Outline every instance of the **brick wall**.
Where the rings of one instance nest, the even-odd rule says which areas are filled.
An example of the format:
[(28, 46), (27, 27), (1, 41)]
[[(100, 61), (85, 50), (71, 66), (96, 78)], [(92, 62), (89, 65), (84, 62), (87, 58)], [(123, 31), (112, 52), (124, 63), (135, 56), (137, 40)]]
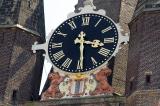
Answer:
[[(115, 60), (114, 71), (113, 80), (112, 84), (117, 94), (118, 93), (122, 95), (125, 95), (126, 76), (127, 67), (128, 57), (128, 52), (129, 44), (121, 44), (121, 51), (120, 49), (116, 56)], [(121, 0), (121, 6), (119, 20), (119, 24), (122, 29), (123, 29), (122, 34), (123, 37), (127, 32), (129, 36), (130, 32), (128, 27), (128, 23), (131, 21), (132, 17), (133, 14), (137, 3), (137, 0)]]
[(14, 40), (14, 36), (12, 35), (15, 33), (9, 32), (13, 30), (14, 29), (10, 29), (2, 30), (1, 28), (0, 35), (0, 40), (1, 38), (0, 47), (0, 83), (1, 81), (0, 86), (0, 99), (2, 100), (4, 97), (6, 86), (7, 81), (9, 76), (9, 66), (12, 54), (13, 44)]
[[(126, 92), (127, 96), (130, 96), (127, 98), (132, 98), (134, 94), (134, 92), (140, 91), (140, 93), (137, 93), (137, 96), (135, 95), (133, 101), (132, 99), (128, 99), (131, 100), (128, 102), (134, 106), (146, 106), (145, 103), (151, 104), (147, 106), (152, 106), (153, 102), (152, 100), (148, 100), (149, 99), (153, 97), (151, 95), (150, 97), (150, 92), (147, 93), (148, 90), (153, 90), (153, 92), (158, 92), (159, 94), (160, 84), (160, 80), (159, 82), (160, 76), (159, 77), (160, 72), (159, 68), (160, 60), (160, 54), (159, 56), (160, 48), (160, 43), (159, 45), (160, 39), (160, 28), (159, 30), (160, 24), (159, 25), (160, 21), (159, 19), (160, 17), (160, 12), (158, 11), (152, 11), (148, 12), (144, 12), (135, 18), (134, 18), (130, 24), (131, 36), (130, 40), (129, 57), (128, 62), (127, 79), (128, 81), (126, 87)], [(139, 96), (141, 92), (141, 90), (146, 90), (146, 95), (142, 96), (142, 98), (139, 98)], [(160, 99), (160, 97), (155, 95), (154, 98), (155, 99)], [(147, 81), (147, 75), (149, 75), (150, 76), (149, 81)], [(144, 102), (144, 100), (142, 99), (145, 99), (149, 101)], [(131, 87), (131, 81), (133, 82), (132, 85), (132, 90)], [(140, 99), (138, 100), (134, 100), (135, 99)]]
[[(38, 51), (37, 54), (33, 54), (31, 48), (35, 41), (39, 41), (39, 43), (43, 43), (44, 41), (45, 36), (45, 32), (43, 4), (43, 0), (1, 0), (0, 3), (0, 83), (0, 104), (3, 100), (6, 103), (11, 103), (12, 98), (14, 97), (11, 97), (16, 95), (16, 100), (20, 102), (22, 102), (28, 100), (37, 100), (39, 97), (38, 92), (39, 94), (40, 81), (42, 73), (43, 63), (43, 59), (44, 59), (42, 55), (43, 51)], [(12, 26), (16, 24), (20, 24), (23, 28), (21, 29)], [(27, 32), (26, 30), (24, 31), (23, 29), (27, 29)], [(37, 35), (33, 33), (31, 32), (35, 32)], [(16, 94), (13, 94), (15, 90)]]
[(0, 7), (0, 24), (3, 25), (12, 25), (16, 23), (17, 23), (18, 19), (18, 17), (17, 17), (19, 13), (20, 5), (21, 2), (18, 0), (1, 0)]
[[(160, 38), (159, 36), (160, 32), (159, 27), (160, 27), (158, 23), (160, 23), (159, 19), (158, 18), (160, 17), (160, 13), (158, 12), (147, 12), (145, 13), (133, 20), (130, 26), (131, 32), (129, 55), (128, 66), (128, 70), (127, 79), (130, 80), (132, 76), (133, 78), (134, 76), (135, 84), (135, 90), (150, 89), (158, 89), (159, 87), (159, 81), (154, 81), (159, 79), (158, 73), (160, 73), (158, 64), (160, 63), (159, 58), (160, 60), (159, 54), (159, 50), (160, 46), (158, 42), (160, 42)], [(151, 72), (151, 81), (150, 85), (146, 85), (145, 83), (146, 78), (145, 78), (147, 73)], [(127, 92), (130, 93), (129, 86), (129, 82), (126, 84), (128, 85)]]
[(38, 32), (42, 37), (45, 37), (45, 32), (44, 17), (44, 13), (43, 8), (44, 10), (43, 3), (44, 5), (43, 0), (2, 0), (0, 4), (0, 23), (1, 27), (5, 26), (6, 25), (10, 25), (19, 24), (24, 27), (31, 30)]
[[(44, 9), (43, 4), (44, 6), (43, 0), (22, 0), (21, 2), (19, 15), (18, 24), (22, 25), (22, 26), (37, 32), (44, 38), (45, 38), (45, 31), (44, 16), (44, 11), (43, 11)], [(28, 2), (29, 1), (31, 2)]]
[[(17, 97), (18, 101), (32, 100), (31, 99), (35, 92), (38, 94), (38, 91), (33, 91), (36, 90), (35, 86), (36, 84), (39, 88), (42, 69), (42, 62), (37, 63), (38, 60), (41, 61), (43, 61), (42, 55), (39, 59), (36, 59), (37, 56), (36, 55), (32, 53), (31, 48), (32, 44), (36, 41), (40, 40), (39, 37), (37, 37), (31, 34), (17, 28), (10, 28), (6, 29), (0, 29), (0, 31), (2, 34), (0, 36), (5, 36), (4, 41), (0, 48), (0, 77), (1, 75), (0, 80), (2, 82), (0, 85), (0, 96), (1, 100), (4, 100), (7, 104), (12, 98), (13, 90), (17, 90)], [(39, 78), (35, 77), (33, 77), (37, 75), (35, 74), (40, 75)], [(39, 65), (41, 64), (40, 68), (37, 67), (39, 66), (35, 66), (35, 64)], [(37, 83), (32, 83), (35, 82)]]
[(158, 90), (142, 90), (134, 92), (131, 96), (127, 98), (127, 102), (126, 105), (129, 106), (159, 106), (160, 104), (160, 91)]
[(126, 94), (125, 93), (126, 77), (127, 64), (128, 54), (128, 44), (126, 45), (122, 45), (122, 48), (123, 49), (119, 50), (119, 52), (116, 56), (114, 70), (113, 76), (112, 85), (116, 93), (118, 93), (122, 95)]

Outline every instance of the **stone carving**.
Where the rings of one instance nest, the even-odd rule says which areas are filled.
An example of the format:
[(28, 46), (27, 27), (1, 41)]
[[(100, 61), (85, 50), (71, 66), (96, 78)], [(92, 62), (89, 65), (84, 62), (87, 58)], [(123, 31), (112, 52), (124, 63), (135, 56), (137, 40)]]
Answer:
[(87, 79), (86, 83), (85, 96), (87, 96), (91, 95), (91, 93), (95, 90), (97, 85), (97, 82), (94, 78), (92, 74), (89, 79)]
[[(91, 78), (87, 78), (76, 80), (72, 79), (68, 77), (66, 77), (64, 81), (60, 83), (62, 84), (59, 85), (59, 88), (62, 94), (63, 92), (64, 96), (63, 98), (70, 97), (76, 97), (74, 96), (78, 97), (85, 96), (89, 96), (91, 91), (92, 92), (95, 90), (97, 83), (95, 79)], [(77, 85), (78, 83), (78, 87)]]
[(45, 100), (57, 98), (64, 98), (77, 97), (81, 97), (93, 95), (110, 94), (111, 94), (115, 91), (113, 89), (108, 82), (107, 77), (110, 76), (110, 75), (112, 71), (108, 68), (103, 68), (96, 74), (88, 75), (88, 77), (80, 78), (82, 79), (74, 79), (74, 77), (70, 78), (72, 77), (67, 76), (67, 75), (63, 77), (58, 74), (60, 73), (56, 72), (50, 73), (49, 76), (48, 76), (51, 81), (49, 88), (43, 93), (42, 94), (41, 100)]
[(157, 104), (157, 105), (154, 106), (160, 106), (160, 99)]
[(108, 82), (107, 77), (110, 76), (110, 75), (112, 71), (107, 67), (108, 68), (102, 68), (95, 76), (98, 83), (97, 87), (96, 87), (95, 91), (94, 91), (90, 94), (94, 95), (107, 94), (112, 94), (114, 91), (110, 84)]
[(63, 95), (60, 91), (58, 87), (59, 87), (59, 85), (64, 79), (64, 77), (60, 76), (58, 72), (52, 72), (54, 73), (50, 73), (48, 77), (51, 81), (49, 88), (43, 93), (42, 94), (41, 100), (44, 100), (56, 98), (61, 98)]
[[(85, 94), (86, 84), (87, 79), (76, 80), (72, 79), (70, 82), (69, 91), (69, 96), (74, 97), (80, 97), (84, 95)], [(79, 86), (77, 86), (78, 83)]]
[(71, 79), (68, 77), (66, 77), (63, 82), (62, 81), (59, 86), (60, 92), (64, 95), (64, 99), (65, 98), (69, 96), (69, 90), (68, 90), (70, 86)]

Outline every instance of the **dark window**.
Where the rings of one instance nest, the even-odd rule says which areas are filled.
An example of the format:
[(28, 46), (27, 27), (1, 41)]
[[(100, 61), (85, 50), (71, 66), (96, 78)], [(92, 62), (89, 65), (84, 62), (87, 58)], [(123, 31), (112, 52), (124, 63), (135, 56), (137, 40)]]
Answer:
[(123, 103), (119, 103), (119, 106), (125, 106), (125, 104)]
[(112, 70), (112, 72), (110, 76), (109, 75), (108, 80), (109, 84), (113, 85), (112, 84), (113, 73), (115, 61), (115, 57), (113, 57), (109, 60), (108, 64), (108, 68)]
[(17, 90), (13, 90), (12, 97), (12, 101), (17, 101)]
[(152, 8), (153, 7), (152, 4), (149, 4), (145, 5), (145, 8)]
[(133, 90), (133, 81), (130, 81), (130, 90)]
[(4, 42), (4, 34), (2, 33), (0, 33), (0, 44), (3, 44)]
[(156, 7), (160, 7), (160, 4), (156, 4)]
[(149, 83), (151, 83), (151, 75), (146, 75), (146, 81), (147, 85)]

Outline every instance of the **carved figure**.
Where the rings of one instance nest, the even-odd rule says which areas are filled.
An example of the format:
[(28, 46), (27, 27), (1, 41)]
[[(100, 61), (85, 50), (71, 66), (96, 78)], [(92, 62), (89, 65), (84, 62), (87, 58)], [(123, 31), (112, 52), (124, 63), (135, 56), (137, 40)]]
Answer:
[(108, 68), (104, 68), (100, 70), (95, 76), (98, 83), (98, 84), (94, 92), (90, 93), (93, 95), (104, 94), (112, 94), (114, 91), (110, 84), (108, 82), (107, 77), (110, 76), (110, 75), (112, 71)]
[(71, 91), (69, 91), (71, 79), (70, 78), (66, 76), (64, 79), (64, 81), (60, 83), (59, 87), (60, 91), (60, 92), (64, 94), (63, 98), (66, 98), (70, 96), (69, 93)]
[(93, 75), (91, 75), (89, 79), (88, 78), (86, 82), (85, 86), (86, 84), (85, 95), (83, 96), (90, 96), (90, 92), (91, 93), (95, 90), (97, 85), (97, 81), (93, 78)]
[(56, 98), (60, 98), (64, 95), (61, 93), (60, 94), (59, 85), (64, 79), (62, 76), (60, 76), (58, 72), (52, 72), (54, 73), (50, 73), (48, 77), (51, 81), (49, 88), (43, 93), (42, 94), (41, 100), (44, 100)]

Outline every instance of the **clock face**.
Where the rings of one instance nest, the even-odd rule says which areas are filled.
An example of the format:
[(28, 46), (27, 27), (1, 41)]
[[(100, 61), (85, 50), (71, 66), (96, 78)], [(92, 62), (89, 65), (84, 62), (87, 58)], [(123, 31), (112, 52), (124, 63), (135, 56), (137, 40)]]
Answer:
[(115, 24), (108, 18), (104, 16), (96, 14), (82, 14), (69, 19), (60, 25), (55, 31), (52, 35), (49, 41), (48, 47), (48, 51), (49, 57), (54, 66), (63, 71), (72, 73), (87, 72), (99, 67), (104, 64), (110, 59), (116, 48), (118, 43), (118, 31)]

